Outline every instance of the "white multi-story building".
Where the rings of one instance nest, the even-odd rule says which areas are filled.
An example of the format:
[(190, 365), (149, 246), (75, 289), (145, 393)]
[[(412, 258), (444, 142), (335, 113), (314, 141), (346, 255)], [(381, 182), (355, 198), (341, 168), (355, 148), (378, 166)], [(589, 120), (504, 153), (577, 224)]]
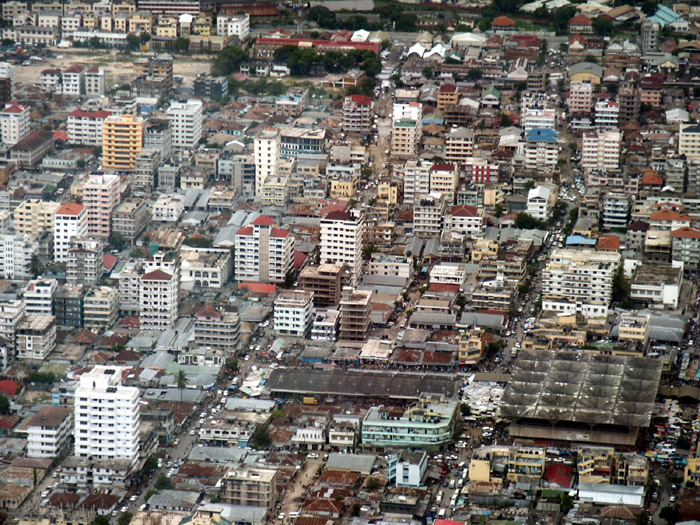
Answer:
[(526, 132), (535, 129), (549, 129), (554, 130), (556, 126), (556, 110), (547, 108), (531, 108), (525, 110), (522, 115), (522, 126)]
[(194, 149), (198, 144), (202, 136), (203, 112), (203, 105), (201, 100), (189, 100), (186, 102), (173, 102), (167, 111), (168, 118), (172, 123), (172, 147), (175, 149)]
[(25, 305), (22, 300), (18, 299), (2, 302), (0, 302), (0, 336), (5, 340), (5, 344), (0, 347), (0, 369), (3, 371), (7, 370), (14, 362), (16, 349), (16, 335), (17, 327), (25, 315)]
[(351, 95), (344, 98), (342, 110), (343, 110), (341, 127), (345, 132), (356, 133), (369, 133), (371, 123), (372, 107), (372, 102), (370, 97), (363, 95)]
[(615, 170), (619, 168), (620, 153), (622, 137), (622, 132), (615, 130), (609, 130), (607, 131), (598, 131), (584, 132), (582, 139), (582, 156), (581, 163), (582, 167), (587, 169), (608, 170)]
[(5, 104), (4, 109), (0, 113), (0, 137), (4, 146), (10, 146), (14, 145), (28, 135), (30, 131), (30, 115), (30, 107), (12, 102)]
[(606, 100), (602, 100), (595, 103), (595, 126), (599, 129), (618, 129), (619, 123), (619, 114), (620, 110), (619, 103)]
[(122, 182), (120, 177), (116, 175), (105, 175), (90, 175), (83, 189), (83, 203), (87, 211), (87, 224), (89, 235), (100, 238), (105, 239), (109, 238), (111, 231), (111, 225), (112, 213), (119, 203), (121, 186)]
[(469, 158), (473, 157), (474, 137), (474, 130), (466, 127), (459, 127), (451, 130), (445, 140), (445, 160), (449, 162), (454, 162), (461, 166), (465, 164)]
[(0, 62), (0, 79), (10, 78), (11, 88), (10, 99), (14, 99), (15, 89), (15, 69), (14, 65), (7, 62)]
[(140, 329), (145, 330), (165, 330), (171, 328), (177, 319), (178, 315), (179, 289), (178, 279), (173, 275), (157, 268), (143, 275), (140, 281)]
[(94, 66), (89, 68), (85, 71), (85, 95), (96, 97), (103, 96), (105, 93), (105, 71), (103, 67)]
[(569, 111), (571, 114), (580, 113), (589, 113), (593, 106), (593, 85), (589, 82), (572, 82), (570, 85), (570, 92), (568, 102)]
[(418, 102), (410, 102), (406, 103), (394, 103), (393, 108), (392, 120), (395, 122), (402, 119), (417, 120), (415, 121), (422, 120), (422, 104)]
[(261, 196), (263, 186), (267, 178), (277, 176), (279, 168), (281, 149), (281, 137), (279, 129), (275, 127), (270, 127), (262, 130), (254, 139), (255, 173), (255, 196)]
[(68, 115), (67, 121), (68, 139), (69, 143), (79, 145), (97, 146), (101, 147), (103, 143), (103, 127), (105, 119), (113, 114), (112, 112), (103, 110), (93, 111), (84, 111), (77, 109)]
[(483, 210), (474, 206), (462, 205), (457, 205), (452, 208), (446, 218), (446, 229), (454, 233), (468, 238), (479, 237), (484, 232), (486, 224), (484, 217)]
[(330, 213), (325, 217), (321, 219), (321, 239), (320, 260), (321, 264), (328, 263), (340, 263), (346, 265), (351, 275), (351, 286), (355, 287), (359, 281), (362, 268), (362, 246), (364, 231), (364, 220), (361, 213), (352, 210), (351, 212), (341, 211), (335, 211)]
[(408, 160), (405, 165), (403, 170), (404, 180), (404, 204), (413, 204), (422, 197), (430, 193), (430, 174), (433, 163), (427, 160), (418, 159), (416, 160)]
[(543, 310), (561, 313), (581, 313), (587, 318), (607, 318), (608, 308), (612, 295), (612, 285), (613, 277), (620, 264), (621, 258), (620, 254), (615, 252), (599, 252), (591, 250), (557, 249), (552, 254), (543, 274), (542, 284)]
[(57, 458), (65, 455), (69, 450), (73, 427), (73, 419), (70, 407), (50, 406), (43, 406), (35, 415), (30, 417), (26, 424), (27, 438), (27, 458)]
[(274, 305), (274, 330), (279, 334), (300, 337), (306, 337), (309, 333), (312, 323), (314, 314), (313, 301), (313, 292), (309, 292), (301, 290), (295, 290), (293, 291), (282, 291), (275, 300)]
[(112, 274), (113, 278), (118, 279), (119, 306), (119, 310), (122, 314), (129, 315), (137, 315), (140, 309), (140, 280), (142, 273), (142, 266), (140, 260), (130, 259), (126, 263), (117, 274)]
[(17, 358), (38, 361), (43, 361), (54, 350), (56, 343), (56, 327), (54, 315), (27, 314), (17, 326), (16, 331), (16, 342)]
[[(85, 460), (124, 461), (133, 466), (138, 459), (140, 419), (139, 404), (140, 398), (138, 388), (122, 386), (122, 369), (118, 367), (96, 366), (93, 370), (80, 376), (80, 382), (74, 397), (75, 440), (74, 455)], [(94, 483), (106, 482), (94, 475)]]
[(71, 286), (82, 285), (87, 287), (96, 284), (101, 278), (103, 271), (103, 248), (102, 241), (95, 239), (84, 237), (71, 237), (70, 244), (67, 252), (66, 261), (66, 283)]
[(229, 15), (221, 15), (217, 17), (217, 36), (233, 36), (238, 38), (241, 42), (245, 42), (248, 38), (250, 34), (250, 15), (243, 13), (245, 14)]
[(29, 281), (23, 293), (23, 297), (27, 314), (53, 315), (53, 300), (58, 288), (58, 283), (56, 279), (36, 279)]
[(536, 219), (544, 221), (548, 221), (551, 208), (551, 199), (552, 193), (550, 188), (546, 186), (537, 186), (529, 190), (527, 202), (527, 214)]
[(176, 194), (161, 194), (153, 205), (152, 221), (175, 222), (180, 220), (185, 210), (185, 201), (184, 196)]
[(25, 234), (21, 235), (11, 235), (10, 234), (0, 236), (0, 277), (4, 279), (15, 280), (27, 280), (31, 278), (30, 268), (32, 256), (38, 251), (38, 245), (34, 237)]
[(54, 262), (66, 262), (68, 259), (68, 252), (71, 247), (71, 240), (76, 237), (83, 237), (87, 236), (88, 225), (87, 220), (87, 210), (82, 204), (74, 203), (68, 203), (61, 206), (56, 212), (54, 216)]
[(556, 166), (559, 150), (556, 131), (552, 129), (544, 129), (536, 128), (528, 131), (526, 135), (526, 141), (524, 149), (525, 157), (525, 166), (527, 169), (546, 173), (553, 171)]
[(684, 155), (688, 158), (696, 159), (700, 158), (700, 125), (696, 124), (692, 124), (688, 125), (680, 125), (678, 153)]
[(75, 64), (65, 70), (62, 74), (62, 93), (65, 95), (76, 96), (80, 96), (85, 93), (85, 76), (86, 66)]
[(434, 237), (440, 237), (445, 223), (445, 219), (447, 208), (447, 204), (444, 196), (438, 193), (431, 193), (418, 198), (414, 203), (413, 211), (414, 219), (414, 233), (416, 236), (429, 238)]
[(239, 229), (235, 237), (235, 279), (241, 282), (245, 281), (279, 283), (284, 281), (288, 272), (293, 268), (294, 250), (294, 238), (289, 231), (274, 226), (274, 222), (272, 218), (265, 216), (260, 216), (251, 224)]

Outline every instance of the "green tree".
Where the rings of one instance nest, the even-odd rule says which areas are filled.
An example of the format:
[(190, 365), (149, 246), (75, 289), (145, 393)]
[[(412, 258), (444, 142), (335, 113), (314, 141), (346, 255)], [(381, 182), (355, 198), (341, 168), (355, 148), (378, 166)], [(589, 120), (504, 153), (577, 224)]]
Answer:
[(262, 425), (257, 427), (253, 434), (251, 438), (251, 443), (253, 448), (260, 449), (264, 449), (270, 446), (271, 442), (272, 442), (269, 434), (269, 430), (267, 425)]
[(202, 237), (190, 237), (184, 240), (183, 244), (194, 247), (209, 248), (213, 247), (213, 243), (210, 239)]
[(503, 206), (500, 204), (496, 204), (494, 214), (496, 218), (500, 218), (503, 214)]
[(647, 0), (642, 3), (641, 9), (646, 16), (653, 16), (658, 8), (658, 2), (654, 0)]
[(372, 255), (378, 251), (378, 248), (373, 244), (368, 244), (370, 245), (365, 245), (362, 249), (362, 257), (365, 259), (370, 259)]
[(240, 64), (248, 59), (247, 53), (241, 48), (234, 46), (227, 46), (218, 53), (211, 66), (211, 74), (214, 76), (227, 76), (238, 71)]
[(675, 506), (667, 506), (660, 509), (659, 513), (659, 517), (664, 520), (670, 525), (677, 523), (681, 519), (681, 515), (679, 507)]
[(161, 474), (155, 483), (154, 486), (156, 490), (167, 490), (172, 489), (172, 483), (170, 479), (163, 474)]
[(3, 395), (0, 395), (0, 414), (3, 415), (8, 415), (10, 412), (10, 401), (8, 397)]
[(86, 161), (83, 159), (79, 159), (76, 164), (78, 169), (82, 170), (83, 169), (86, 167)]
[(51, 384), (57, 381), (56, 375), (52, 372), (47, 372), (31, 371), (27, 376), (27, 382), (34, 383)]
[(646, 511), (642, 510), (637, 516), (636, 525), (650, 525), (651, 522), (649, 514)]
[(606, 17), (599, 16), (593, 20), (593, 29), (596, 35), (601, 36), (608, 36), (612, 34), (613, 30), (613, 23), (611, 19)]
[(125, 512), (119, 517), (117, 521), (118, 525), (129, 525), (134, 515), (130, 512)]
[(360, 503), (354, 503), (352, 507), (351, 516), (356, 517), (360, 515), (361, 507)]
[(367, 479), (366, 486), (367, 490), (372, 491), (382, 486), (381, 482), (378, 478), (374, 477), (370, 477)]
[(108, 243), (111, 247), (116, 250), (121, 251), (126, 247), (127, 243), (126, 239), (120, 233), (114, 232), (110, 235)]
[(151, 38), (149, 34), (145, 32), (142, 32), (140, 35), (140, 42), (141, 44), (145, 44), (151, 40)]
[(515, 227), (522, 229), (544, 229), (545, 225), (543, 221), (537, 219), (524, 212), (521, 212), (517, 214), (515, 221)]
[(467, 79), (471, 81), (476, 81), (480, 80), (483, 76), (483, 71), (477, 68), (472, 68), (474, 69), (470, 69), (467, 73)]
[(189, 379), (186, 374), (184, 370), (180, 369), (178, 372), (176, 379), (176, 385), (180, 392), (181, 404), (183, 401), (183, 394), (185, 389), (189, 383)]
[(173, 48), (176, 52), (185, 53), (189, 51), (190, 45), (190, 41), (188, 38), (178, 37), (174, 43)]
[(467, 417), (471, 415), (471, 409), (469, 405), (465, 402), (461, 402), (460, 405), (460, 410), (462, 417)]
[(99, 515), (95, 517), (91, 523), (91, 525), (111, 525), (109, 518), (105, 516)]
[(139, 49), (141, 44), (141, 40), (139, 36), (135, 34), (131, 33), (129, 33), (126, 38), (127, 47), (132, 51), (135, 51)]
[(613, 275), (612, 284), (612, 302), (621, 303), (628, 299), (630, 291), (630, 282), (625, 278), (623, 266), (619, 266)]
[(153, 472), (157, 469), (157, 459), (153, 456), (149, 456), (145, 462), (142, 470), (145, 474), (149, 474)]
[(39, 258), (38, 254), (33, 254), (31, 258), (29, 270), (34, 279), (36, 278), (44, 272), (44, 267)]

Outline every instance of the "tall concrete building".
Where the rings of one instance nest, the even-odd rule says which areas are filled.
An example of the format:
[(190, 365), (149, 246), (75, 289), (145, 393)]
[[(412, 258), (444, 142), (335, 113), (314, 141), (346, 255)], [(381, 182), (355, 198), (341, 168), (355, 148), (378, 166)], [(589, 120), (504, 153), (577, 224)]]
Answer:
[(132, 467), (138, 458), (140, 421), (139, 402), (140, 398), (138, 388), (122, 386), (122, 368), (116, 367), (96, 366), (93, 370), (80, 376), (80, 383), (75, 392), (74, 418), (75, 422), (75, 436), (74, 455), (85, 460), (127, 461)]
[(55, 214), (61, 206), (59, 202), (45, 201), (38, 199), (26, 199), (20, 203), (15, 210), (14, 215), (14, 223), (15, 233), (24, 234), (30, 234), (35, 236), (39, 236), (54, 229), (54, 220)]
[(102, 275), (103, 261), (103, 248), (101, 240), (93, 239), (82, 237), (72, 237), (67, 251), (66, 260), (66, 284), (71, 286), (82, 285), (87, 287), (96, 284), (100, 279)]
[(30, 120), (29, 114), (30, 110), (29, 106), (22, 105), (14, 102), (5, 103), (4, 109), (0, 112), (0, 138), (4, 146), (11, 146), (17, 143), (29, 134), (30, 130), (29, 124)]
[(103, 165), (105, 169), (120, 171), (131, 171), (135, 169), (136, 159), (143, 146), (143, 139), (145, 122), (142, 118), (132, 115), (124, 114), (122, 115), (111, 115), (104, 119), (102, 130)]
[(78, 237), (86, 237), (88, 232), (87, 210), (82, 204), (76, 203), (69, 203), (61, 205), (54, 215), (54, 262), (66, 262), (68, 258), (68, 251), (70, 248), (72, 239)]
[(343, 102), (342, 113), (342, 121), (341, 126), (344, 132), (368, 134), (371, 123), (372, 105), (371, 98), (363, 95), (353, 95), (345, 97)]
[(268, 177), (273, 177), (278, 174), (281, 150), (281, 141), (280, 130), (275, 127), (268, 127), (260, 132), (254, 139), (255, 171), (255, 196), (261, 196), (263, 185)]
[(660, 28), (658, 22), (651, 21), (647, 20), (641, 24), (641, 29), (640, 33), (641, 41), (641, 47), (643, 54), (647, 54), (650, 52), (657, 51), (659, 42)]
[(235, 236), (235, 276), (238, 281), (266, 282), (277, 283), (284, 282), (288, 272), (293, 268), (294, 250), (294, 238), (289, 231), (274, 226), (274, 222), (272, 218), (265, 216), (260, 216), (251, 224), (240, 229)]
[(186, 102), (176, 102), (172, 104), (167, 111), (168, 118), (172, 124), (172, 146), (174, 149), (187, 150), (196, 148), (202, 136), (203, 110), (203, 103), (199, 100), (189, 100)]
[(83, 189), (83, 202), (87, 211), (88, 235), (103, 239), (109, 238), (111, 231), (111, 217), (114, 210), (119, 204), (121, 185), (121, 180), (119, 176), (113, 175), (90, 175)]
[(621, 147), (622, 131), (610, 130), (608, 131), (598, 131), (584, 132), (582, 140), (582, 157), (581, 166), (587, 169), (614, 170), (619, 168), (620, 153)]
[(371, 321), (371, 301), (372, 292), (364, 290), (357, 290), (347, 287), (343, 290), (340, 302), (340, 318), (339, 339), (349, 341), (365, 341), (369, 336)]
[(341, 263), (347, 266), (350, 273), (350, 285), (354, 287), (359, 283), (362, 266), (362, 244), (364, 232), (364, 220), (360, 212), (352, 210), (352, 212), (338, 211), (329, 213), (326, 217), (321, 219), (321, 246), (320, 263)]
[(142, 330), (165, 330), (172, 327), (177, 319), (179, 302), (179, 286), (177, 276), (158, 269), (145, 273), (140, 279), (140, 326)]

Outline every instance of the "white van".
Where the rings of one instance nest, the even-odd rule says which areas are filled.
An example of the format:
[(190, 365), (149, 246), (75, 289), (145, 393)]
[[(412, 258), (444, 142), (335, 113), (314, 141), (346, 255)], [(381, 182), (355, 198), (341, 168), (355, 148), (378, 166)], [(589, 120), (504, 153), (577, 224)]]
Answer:
[(445, 508), (441, 508), (438, 513), (438, 518), (442, 519), (444, 518), (446, 514), (446, 510)]

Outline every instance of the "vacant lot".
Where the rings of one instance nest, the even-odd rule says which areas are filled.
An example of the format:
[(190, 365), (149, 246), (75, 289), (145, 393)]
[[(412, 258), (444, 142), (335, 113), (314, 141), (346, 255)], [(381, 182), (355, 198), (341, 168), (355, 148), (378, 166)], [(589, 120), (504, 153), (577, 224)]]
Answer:
[[(105, 68), (108, 88), (114, 86), (129, 83), (133, 80), (133, 63), (139, 56), (147, 56), (152, 53), (125, 54), (107, 50), (65, 49), (60, 49), (53, 51), (63, 58), (59, 60), (53, 58), (40, 61), (31, 61), (31, 66), (20, 66), (16, 68), (16, 82), (40, 84), (40, 75), (43, 70), (51, 68), (66, 69), (74, 64), (82, 64), (88, 66), (101, 66)], [(174, 74), (184, 76), (184, 85), (192, 85), (194, 78), (201, 73), (209, 73), (212, 56), (175, 56), (174, 69)]]

